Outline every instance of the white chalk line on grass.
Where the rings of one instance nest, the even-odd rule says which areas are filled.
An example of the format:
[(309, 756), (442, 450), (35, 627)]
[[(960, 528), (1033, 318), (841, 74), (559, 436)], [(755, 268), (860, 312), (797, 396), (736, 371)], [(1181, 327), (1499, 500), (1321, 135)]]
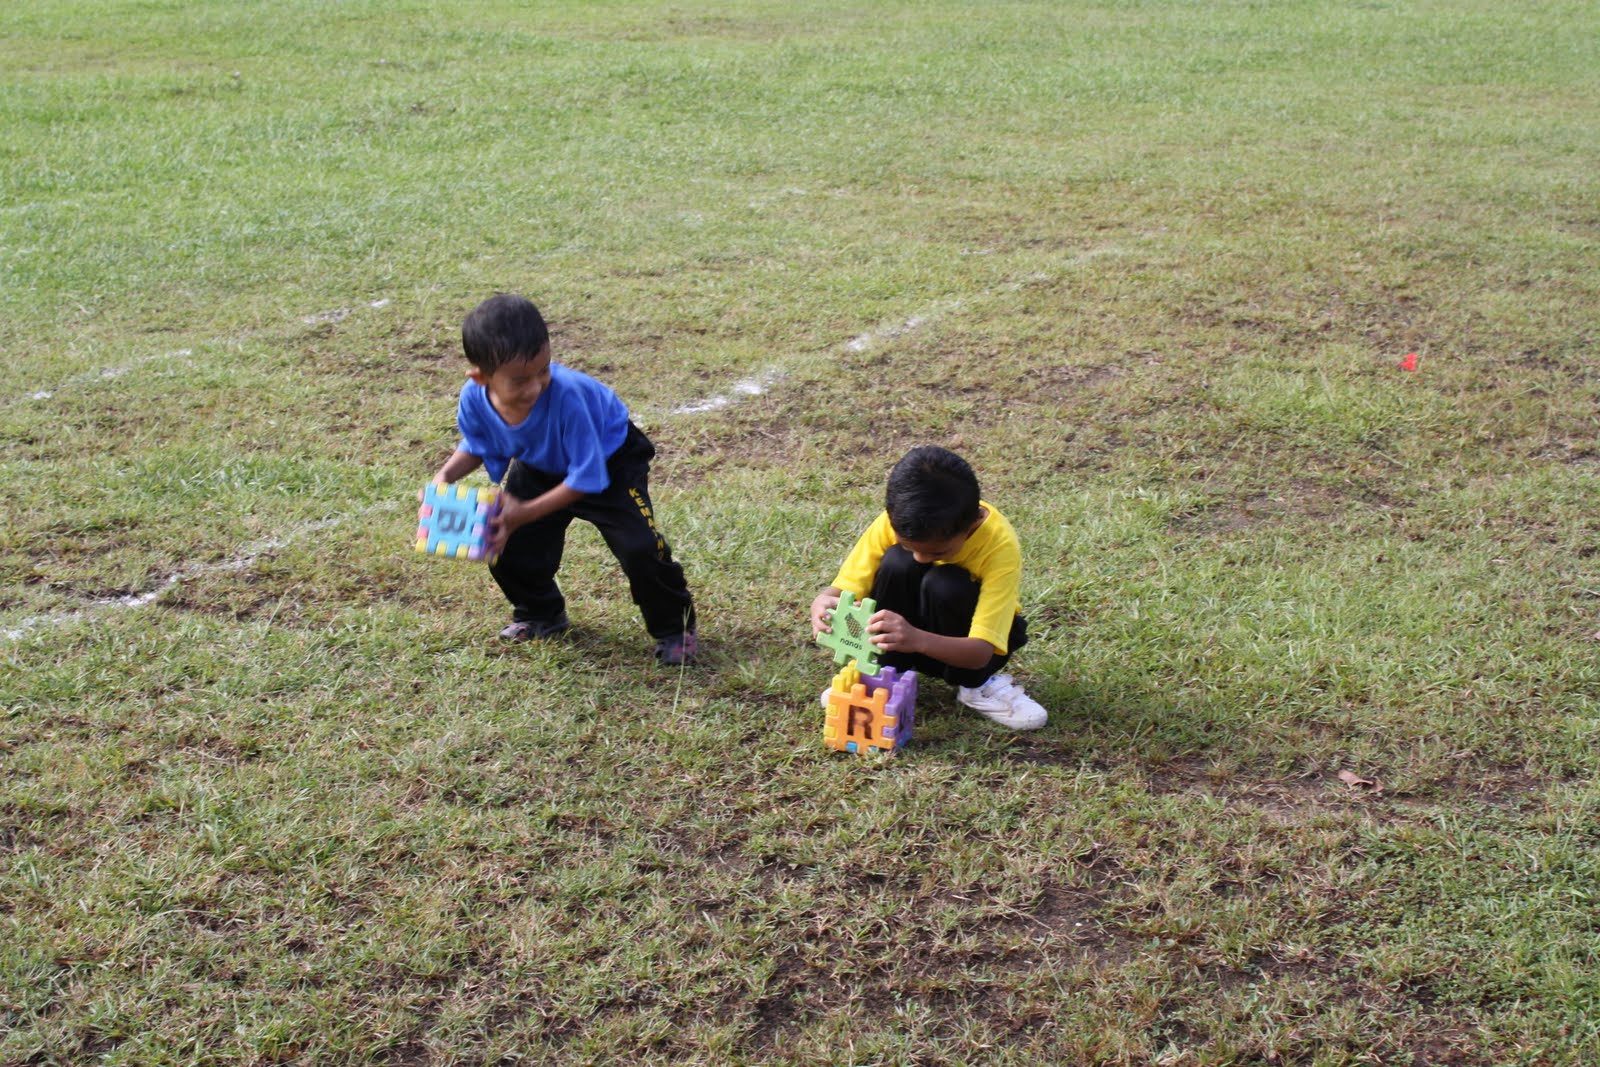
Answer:
[[(152, 604), (183, 581), (208, 574), (244, 570), (254, 565), (263, 554), (285, 547), (302, 536), (332, 527), (375, 510), (370, 508), (364, 511), (304, 524), (283, 537), (267, 540), (247, 548), (243, 555), (214, 563), (186, 567), (166, 576), (146, 591), (122, 596), (96, 599), (79, 609), (25, 617), (14, 626), (0, 631), (0, 638), (15, 641), (40, 628), (66, 625), (102, 611), (136, 609)], [(142, 366), (162, 360), (185, 360), (193, 357), (195, 348), (185, 348), (138, 357), (124, 364), (81, 373), (65, 379), (53, 389), (39, 389), (15, 399), (12, 403), (47, 401), (63, 391), (121, 378)], [(301, 317), (300, 321), (307, 325), (343, 321), (354, 309), (341, 308)], [(381, 310), (392, 302), (386, 298), (369, 302), (366, 307)]]
[(162, 353), (155, 353), (135, 359), (121, 366), (102, 368), (95, 371), (84, 372), (66, 379), (53, 389), (40, 389), (26, 395), (21, 399), (31, 401), (41, 401), (53, 398), (58, 392), (82, 385), (114, 380), (123, 377), (140, 366), (163, 360), (182, 360), (193, 356), (193, 349), (186, 348)]
[(0, 637), (13, 641), (19, 640), (37, 629), (69, 625), (103, 611), (137, 609), (156, 602), (166, 593), (184, 581), (210, 574), (242, 571), (251, 568), (264, 554), (284, 548), (306, 535), (326, 530), (379, 510), (376, 505), (361, 511), (306, 523), (279, 537), (266, 540), (248, 547), (244, 554), (217, 562), (191, 565), (163, 577), (151, 588), (143, 592), (115, 597), (98, 598), (76, 610), (31, 616), (20, 620), (15, 627), (0, 631)]
[[(52, 388), (39, 388), (12, 399), (7, 406), (21, 403), (46, 401), (65, 391), (118, 379), (145, 365), (160, 361), (184, 361), (193, 357), (197, 349), (189, 347), (137, 357), (121, 365), (83, 372), (70, 376)], [(307, 326), (339, 322), (350, 316), (356, 309), (345, 307), (300, 317), (299, 321)], [(369, 302), (366, 306), (371, 309), (382, 309), (393, 302), (386, 298)], [(198, 347), (208, 347), (221, 342), (214, 340), (200, 343)]]
[[(1048, 281), (1066, 271), (1102, 257), (1125, 254), (1126, 249), (1118, 245), (1109, 245), (1083, 251), (1067, 259), (1054, 272), (1037, 272), (1020, 279), (993, 286), (966, 297), (957, 297), (939, 301), (900, 322), (879, 326), (852, 337), (840, 346), (843, 353), (860, 354), (880, 345), (909, 335), (971, 303), (977, 303), (997, 295)], [(771, 366), (755, 375), (735, 382), (727, 392), (703, 398), (671, 408), (666, 413), (675, 416), (707, 413), (725, 409), (743, 398), (760, 395), (787, 377), (787, 371), (780, 366)]]
[[(761, 395), (788, 376), (782, 367), (774, 366), (767, 368), (753, 376), (736, 381), (728, 392), (699, 399), (669, 409), (668, 414), (675, 416), (709, 413), (726, 408), (743, 398)], [(853, 353), (864, 352), (878, 343), (908, 334), (922, 327), (938, 314), (950, 309), (942, 305), (938, 312), (924, 311), (901, 323), (865, 332), (844, 343), (843, 350)], [(954, 307), (957, 302), (945, 302)]]
[[(340, 322), (349, 317), (356, 309), (343, 307), (304, 316), (299, 320), (305, 325), (315, 325)], [(380, 309), (388, 306), (391, 302), (388, 298), (370, 302), (367, 306), (373, 309)]]
[[(185, 580), (207, 574), (242, 570), (254, 565), (261, 555), (286, 546), (302, 535), (329, 528), (379, 509), (376, 505), (361, 512), (305, 524), (282, 538), (266, 541), (247, 549), (246, 554), (216, 563), (193, 566), (171, 573), (146, 592), (96, 600), (76, 611), (27, 617), (14, 628), (0, 631), (0, 637), (15, 641), (39, 627), (66, 625), (101, 610), (136, 609), (156, 602), (162, 595)], [(900, 322), (878, 327), (852, 337), (841, 346), (842, 351), (857, 354), (915, 332), (970, 303), (1029, 285), (1048, 281), (1056, 274), (1103, 256), (1123, 254), (1126, 250), (1118, 245), (1086, 250), (1063, 263), (1057, 272), (1040, 272), (980, 291), (971, 297), (942, 300)], [(743, 398), (761, 395), (788, 376), (782, 366), (772, 366), (734, 383), (727, 392), (674, 407), (667, 413), (678, 416), (708, 413), (724, 409)], [(304, 317), (301, 321), (309, 325), (340, 321), (349, 315), (352, 309), (343, 308)], [(94, 374), (78, 376), (83, 380), (104, 380), (121, 376), (132, 368), (109, 368)], [(388, 299), (369, 303), (375, 309), (389, 305)], [(166, 355), (188, 357), (193, 351), (186, 349)], [(46, 399), (52, 394), (42, 390), (30, 399)], [(150, 356), (134, 365), (164, 357)]]
[(684, 415), (706, 413), (722, 409), (734, 403), (741, 398), (761, 395), (786, 376), (780, 368), (773, 367), (762, 371), (755, 375), (735, 382), (728, 393), (711, 396), (670, 409), (669, 415)]

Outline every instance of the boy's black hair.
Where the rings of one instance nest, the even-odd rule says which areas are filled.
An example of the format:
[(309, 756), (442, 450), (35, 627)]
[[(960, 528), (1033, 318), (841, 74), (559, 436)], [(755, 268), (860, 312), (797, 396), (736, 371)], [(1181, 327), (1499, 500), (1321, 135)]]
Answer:
[(898, 537), (915, 541), (943, 540), (968, 531), (979, 518), (980, 492), (977, 478), (968, 462), (952, 451), (938, 446), (920, 446), (910, 450), (895, 465), (889, 474), (886, 492), (886, 508), (891, 526)]
[(482, 372), (490, 374), (505, 364), (536, 357), (550, 341), (546, 324), (536, 306), (525, 298), (512, 294), (498, 293), (479, 304), (465, 319), (462, 326), (463, 349), (468, 360)]

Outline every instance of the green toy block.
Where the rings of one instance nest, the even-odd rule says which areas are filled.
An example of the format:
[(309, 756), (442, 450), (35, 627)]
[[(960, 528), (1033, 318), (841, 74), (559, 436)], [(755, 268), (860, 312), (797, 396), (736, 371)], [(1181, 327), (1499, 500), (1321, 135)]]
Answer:
[(868, 639), (867, 624), (877, 609), (876, 601), (869, 597), (857, 602), (850, 591), (842, 591), (838, 604), (829, 614), (828, 619), (831, 632), (817, 634), (818, 643), (833, 650), (835, 664), (844, 664), (853, 658), (863, 674), (877, 674), (879, 650)]

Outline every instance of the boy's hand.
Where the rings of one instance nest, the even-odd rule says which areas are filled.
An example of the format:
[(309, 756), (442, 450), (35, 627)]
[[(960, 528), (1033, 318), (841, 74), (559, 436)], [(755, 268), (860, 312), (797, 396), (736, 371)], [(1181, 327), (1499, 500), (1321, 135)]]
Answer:
[(502, 490), (500, 497), (500, 507), (498, 513), (490, 518), (487, 553), (491, 558), (499, 556), (504, 550), (506, 543), (513, 532), (527, 521), (524, 512), (524, 501)]
[(836, 608), (840, 599), (838, 594), (825, 590), (817, 595), (811, 606), (811, 621), (814, 637), (820, 634), (831, 633), (831, 628), (828, 623), (828, 613)]
[(876, 612), (868, 622), (867, 631), (872, 644), (881, 651), (914, 653), (922, 651), (921, 644), (926, 632), (913, 626), (900, 614), (884, 609)]

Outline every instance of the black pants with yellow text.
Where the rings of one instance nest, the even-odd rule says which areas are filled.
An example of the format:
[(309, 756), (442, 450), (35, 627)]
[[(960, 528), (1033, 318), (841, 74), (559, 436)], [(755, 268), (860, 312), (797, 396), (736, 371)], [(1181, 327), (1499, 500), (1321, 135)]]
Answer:
[[(565, 599), (555, 579), (563, 554), (566, 530), (575, 517), (594, 524), (622, 568), (649, 635), (659, 640), (695, 629), (695, 608), (681, 568), (657, 526), (648, 491), (649, 463), (656, 450), (646, 435), (630, 422), (625, 442), (606, 461), (610, 484), (603, 492), (585, 495), (568, 508), (521, 527), (512, 534), (491, 573), (512, 605), (514, 621), (554, 622), (565, 612)], [(559, 485), (563, 479), (513, 460), (505, 480), (505, 490), (517, 497), (530, 500)]]

